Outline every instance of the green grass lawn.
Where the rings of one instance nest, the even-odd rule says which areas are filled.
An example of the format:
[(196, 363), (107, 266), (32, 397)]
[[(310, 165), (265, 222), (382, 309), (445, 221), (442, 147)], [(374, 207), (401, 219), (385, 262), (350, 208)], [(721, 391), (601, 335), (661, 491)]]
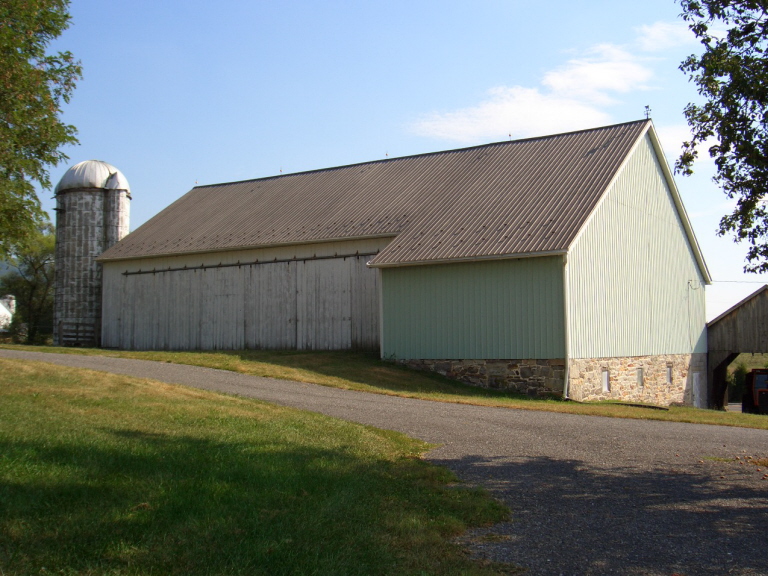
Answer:
[(298, 381), (361, 391), (438, 401), (490, 406), (599, 416), (658, 420), (768, 429), (768, 416), (697, 409), (690, 407), (671, 407), (667, 410), (658, 410), (611, 402), (578, 403), (554, 399), (531, 398), (524, 395), (484, 389), (463, 384), (432, 373), (416, 371), (394, 363), (380, 360), (376, 354), (344, 351), (273, 351), (263, 350), (191, 352), (144, 351), (125, 351), (78, 348), (8, 345), (0, 345), (0, 348), (70, 354), (131, 358), (192, 365), (228, 370), (246, 374)]
[(449, 471), (429, 464), (418, 458), (429, 446), (403, 435), (255, 401), (150, 381), (32, 362), (0, 359), (0, 574), (249, 574), (512, 574), (513, 567), (481, 564), (468, 558), (451, 539), (470, 527), (506, 519), (508, 511), (481, 491), (460, 487)]

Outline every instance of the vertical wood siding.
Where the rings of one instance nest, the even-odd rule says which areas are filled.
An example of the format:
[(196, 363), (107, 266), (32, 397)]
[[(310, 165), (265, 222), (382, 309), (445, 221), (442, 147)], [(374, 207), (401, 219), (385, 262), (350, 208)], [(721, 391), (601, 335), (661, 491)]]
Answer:
[(764, 286), (709, 324), (708, 331), (708, 342), (710, 352), (714, 351), (748, 353), (763, 353), (768, 350), (768, 324), (765, 320), (768, 316), (768, 291)]
[(704, 283), (650, 139), (647, 135), (635, 151), (569, 253), (567, 268), (569, 291), (569, 355), (574, 358), (615, 357), (706, 352), (706, 335)]
[(384, 358), (413, 359), (543, 359), (564, 357), (564, 329), (563, 274), (561, 257), (540, 257), (535, 258), (382, 269), (383, 333), (383, 354)]
[(133, 349), (293, 349), (345, 349), (354, 348), (377, 349), (379, 344), (377, 271), (366, 267), (366, 256), (312, 260), (146, 274), (124, 275), (125, 263), (109, 262), (104, 265), (104, 295), (103, 346)]

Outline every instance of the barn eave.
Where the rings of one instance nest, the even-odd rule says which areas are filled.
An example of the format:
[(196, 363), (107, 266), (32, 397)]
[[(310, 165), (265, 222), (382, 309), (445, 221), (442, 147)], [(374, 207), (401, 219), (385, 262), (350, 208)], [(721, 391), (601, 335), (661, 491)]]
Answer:
[(395, 238), (397, 234), (383, 234), (350, 237), (320, 238), (311, 240), (276, 243), (270, 243), (251, 245), (234, 246), (208, 249), (202, 250), (193, 250), (180, 252), (176, 251), (172, 251), (160, 253), (138, 254), (133, 254), (125, 256), (118, 256), (98, 257), (95, 261), (105, 263), (109, 262), (130, 261), (141, 259), (167, 258), (171, 257), (182, 256), (210, 254), (225, 252), (237, 252), (249, 250), (267, 249), (294, 246), (300, 246), (316, 244), (322, 244), (338, 242), (350, 242), (375, 239)]
[(427, 260), (388, 262), (378, 264), (373, 260), (367, 263), (367, 266), (371, 268), (388, 268), (456, 263), (463, 262), (477, 262), (518, 259), (552, 256), (560, 255), (565, 256), (568, 250), (559, 249), (557, 250), (523, 253), (459, 257)]

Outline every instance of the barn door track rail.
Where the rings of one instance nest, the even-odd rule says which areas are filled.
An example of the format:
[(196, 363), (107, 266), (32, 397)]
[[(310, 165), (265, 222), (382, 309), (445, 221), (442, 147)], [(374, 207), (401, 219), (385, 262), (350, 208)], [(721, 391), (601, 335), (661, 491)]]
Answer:
[(336, 254), (332, 256), (319, 256), (313, 255), (312, 257), (280, 259), (264, 260), (257, 259), (249, 262), (223, 263), (195, 266), (156, 268), (149, 270), (124, 271), (122, 275), (127, 276), (131, 275), (150, 274), (190, 271), (225, 268), (231, 267), (254, 266), (283, 263), (315, 261), (324, 260), (369, 257), (377, 255), (378, 251), (370, 253)]

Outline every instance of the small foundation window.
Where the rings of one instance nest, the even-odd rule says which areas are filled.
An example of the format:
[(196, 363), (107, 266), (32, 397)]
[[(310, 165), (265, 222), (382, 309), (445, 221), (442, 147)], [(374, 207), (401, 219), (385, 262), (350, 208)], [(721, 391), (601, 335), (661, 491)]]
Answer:
[(602, 369), (602, 390), (605, 394), (610, 392), (610, 371), (607, 369)]
[(673, 374), (672, 367), (671, 365), (667, 365), (666, 370), (666, 381), (668, 385), (672, 385)]
[(637, 383), (639, 387), (643, 387), (644, 385), (644, 369), (642, 368), (637, 368), (637, 373), (636, 371), (637, 377)]

